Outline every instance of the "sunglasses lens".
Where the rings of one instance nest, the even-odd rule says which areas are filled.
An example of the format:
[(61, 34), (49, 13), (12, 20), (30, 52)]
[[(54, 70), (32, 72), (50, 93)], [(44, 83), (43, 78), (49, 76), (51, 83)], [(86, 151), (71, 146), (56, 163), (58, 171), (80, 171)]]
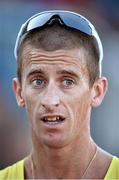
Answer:
[(36, 28), (41, 27), (46, 24), (47, 21), (52, 17), (52, 13), (45, 13), (47, 14), (42, 14), (38, 16), (35, 17), (28, 22), (27, 28), (27, 32)]
[(83, 18), (80, 16), (73, 14), (62, 14), (61, 17), (63, 20), (65, 24), (66, 25), (73, 28), (81, 31), (89, 35), (92, 35), (91, 27), (89, 25), (88, 21), (87, 21)]

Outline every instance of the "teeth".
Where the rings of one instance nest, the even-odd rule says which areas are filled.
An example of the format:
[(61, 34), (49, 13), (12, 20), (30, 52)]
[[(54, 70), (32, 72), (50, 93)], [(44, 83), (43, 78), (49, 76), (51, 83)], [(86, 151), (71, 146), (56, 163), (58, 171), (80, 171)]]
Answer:
[(48, 121), (56, 121), (57, 119), (57, 117), (49, 117), (45, 119)]
[(44, 117), (43, 119), (44, 121), (48, 121), (50, 122), (53, 121), (51, 122), (56, 121), (60, 121), (61, 120), (62, 122), (63, 118), (59, 116), (55, 116), (57, 117)]
[(61, 119), (60, 118), (59, 116), (57, 117), (56, 118), (57, 121)]

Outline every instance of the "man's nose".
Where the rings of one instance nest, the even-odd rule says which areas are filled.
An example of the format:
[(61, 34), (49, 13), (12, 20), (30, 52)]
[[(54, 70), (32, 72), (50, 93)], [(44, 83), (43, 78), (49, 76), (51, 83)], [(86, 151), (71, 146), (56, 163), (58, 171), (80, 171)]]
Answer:
[(60, 103), (60, 99), (58, 94), (58, 90), (53, 86), (52, 87), (48, 87), (44, 94), (42, 95), (41, 104), (44, 108), (51, 110), (52, 110), (56, 107), (58, 107)]

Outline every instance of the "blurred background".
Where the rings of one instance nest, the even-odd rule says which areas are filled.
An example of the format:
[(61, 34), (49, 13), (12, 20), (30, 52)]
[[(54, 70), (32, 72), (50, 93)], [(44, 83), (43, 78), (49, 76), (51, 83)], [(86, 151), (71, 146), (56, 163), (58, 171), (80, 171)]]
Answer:
[(107, 151), (114, 155), (119, 156), (119, 80), (118, 78), (119, 74), (118, 69), (119, 71), (119, 2), (118, 0), (112, 1), (114, 0), (30, 0), (1, 0), (0, 3), (0, 168), (3, 168), (15, 162), (20, 159), (24, 158), (30, 151), (31, 146), (31, 142), (29, 132), (29, 127), (27, 118), (25, 114), (25, 110), (18, 107), (12, 90), (12, 79), (16, 74), (16, 64), (15, 59), (13, 53), (15, 41), (18, 31), (22, 23), (28, 18), (32, 15), (39, 12), (44, 10), (61, 9), (74, 11), (80, 13), (88, 18), (96, 27), (101, 37), (104, 49), (103, 71), (103, 75), (107, 77), (109, 82), (108, 92), (102, 104), (99, 108), (93, 109), (91, 121), (91, 132), (94, 139), (97, 144)]

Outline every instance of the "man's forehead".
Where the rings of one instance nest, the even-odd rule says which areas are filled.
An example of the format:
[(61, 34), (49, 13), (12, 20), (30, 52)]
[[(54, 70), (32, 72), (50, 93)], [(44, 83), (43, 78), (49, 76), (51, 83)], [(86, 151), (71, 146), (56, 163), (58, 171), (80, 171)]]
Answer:
[(31, 54), (27, 56), (26, 55), (27, 59), (23, 61), (23, 68), (26, 72), (27, 70), (27, 74), (40, 73), (44, 73), (44, 74), (52, 71), (52, 73), (61, 74), (67, 74), (65, 73), (72, 74), (76, 74), (80, 76), (82, 75), (80, 74), (88, 74), (88, 71), (86, 66), (85, 61), (82, 60), (83, 56), (82, 53), (82, 49), (64, 50), (59, 50), (51, 52), (46, 51), (39, 49), (30, 49), (32, 50), (28, 53)]
[(63, 65), (66, 68), (67, 65), (69, 69), (73, 69), (73, 70), (77, 69), (86, 72), (87, 70), (85, 58), (85, 52), (83, 48), (80, 48), (68, 50), (64, 50), (62, 49), (54, 51), (47, 51), (40, 49), (33, 48), (32, 46), (26, 46), (24, 50), (22, 58), (23, 58), (22, 67), (23, 69), (30, 68), (30, 69), (35, 68), (39, 68), (40, 65), (40, 68), (49, 64), (50, 65), (56, 65), (58, 68)]
[(45, 59), (51, 61), (59, 59), (65, 59), (67, 62), (70, 61), (68, 62), (75, 60), (73, 61), (77, 60), (81, 62), (84, 62), (86, 57), (85, 56), (85, 49), (81, 47), (75, 49), (71, 49), (67, 50), (61, 49), (53, 51), (46, 51), (42, 49), (37, 49), (29, 45), (25, 47), (23, 51), (22, 57), (25, 63), (25, 61), (30, 61), (45, 60)]

